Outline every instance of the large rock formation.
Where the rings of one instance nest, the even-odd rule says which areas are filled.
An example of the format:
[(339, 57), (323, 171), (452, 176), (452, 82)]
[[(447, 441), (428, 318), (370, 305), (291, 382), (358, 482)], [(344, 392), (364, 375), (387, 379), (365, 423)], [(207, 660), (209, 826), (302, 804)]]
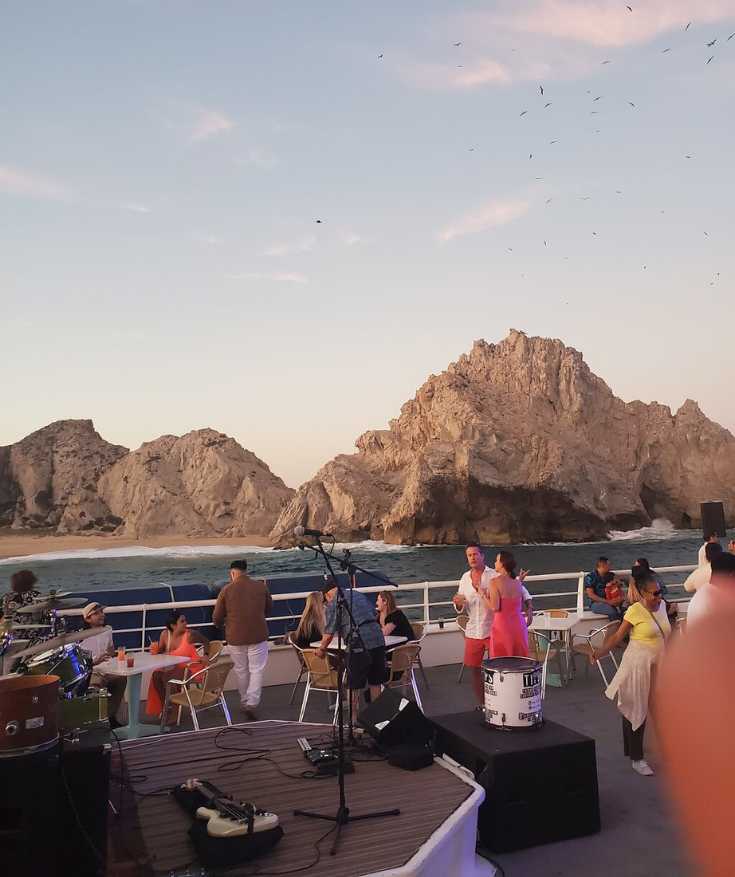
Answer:
[(97, 484), (100, 474), (128, 452), (126, 448), (108, 443), (99, 436), (90, 420), (65, 420), (55, 422), (29, 435), (17, 443), (0, 448), (0, 525), (21, 529), (53, 529), (61, 533), (87, 530), (112, 531), (120, 524), (97, 494)]
[(180, 437), (168, 435), (147, 443), (116, 462), (99, 480), (99, 496), (122, 522), (119, 532), (135, 538), (157, 535), (224, 536), (267, 535), (285, 505), (294, 493), (256, 456), (222, 433), (209, 429), (201, 429)]
[(557, 340), (530, 338), (515, 329), (497, 346), (481, 341), (439, 376), (431, 376), (386, 430), (365, 432), (356, 442), (357, 454), (337, 456), (301, 487), (280, 516), (271, 535), (276, 544), (290, 544), (293, 527), (301, 525), (327, 530), (344, 540), (381, 539), (391, 543), (456, 543), (476, 539), (491, 543), (529, 541), (579, 540), (603, 537), (610, 528), (635, 528), (662, 516), (683, 527), (699, 524), (699, 502), (713, 498), (724, 500), (731, 521), (735, 512), (735, 437), (709, 419), (689, 400), (675, 414), (659, 403), (623, 402), (586, 366), (580, 353)]

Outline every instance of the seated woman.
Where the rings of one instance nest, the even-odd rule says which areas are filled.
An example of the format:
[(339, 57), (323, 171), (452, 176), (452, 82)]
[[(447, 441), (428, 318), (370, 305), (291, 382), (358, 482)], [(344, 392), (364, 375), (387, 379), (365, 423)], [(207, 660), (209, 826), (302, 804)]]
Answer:
[(391, 635), (404, 637), (409, 641), (415, 641), (416, 637), (408, 619), (402, 610), (398, 608), (393, 593), (389, 591), (382, 591), (377, 595), (376, 606), (378, 621), (385, 636)]
[(196, 635), (188, 629), (186, 616), (180, 610), (174, 610), (159, 640), (160, 653), (190, 658), (188, 664), (181, 663), (177, 665), (154, 671), (151, 678), (146, 707), (146, 714), (160, 717), (165, 701), (167, 680), (176, 678), (183, 679), (187, 669), (190, 676), (207, 666), (208, 659), (199, 655), (192, 640), (202, 641), (205, 645), (209, 643), (201, 634)]
[(308, 596), (298, 626), (295, 631), (290, 634), (290, 641), (300, 649), (309, 648), (312, 642), (320, 641), (324, 633), (325, 619), (323, 595), (321, 591), (313, 591)]

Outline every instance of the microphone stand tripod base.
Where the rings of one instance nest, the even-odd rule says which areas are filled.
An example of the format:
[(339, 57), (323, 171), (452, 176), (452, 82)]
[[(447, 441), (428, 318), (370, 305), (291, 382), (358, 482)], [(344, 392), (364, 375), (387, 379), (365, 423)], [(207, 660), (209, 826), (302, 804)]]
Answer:
[(333, 857), (336, 853), (340, 838), (342, 827), (353, 822), (362, 821), (370, 819), (387, 817), (400, 815), (400, 809), (394, 809), (383, 811), (379, 811), (355, 816), (350, 814), (349, 808), (345, 807), (339, 808), (335, 816), (323, 814), (302, 810), (294, 810), (294, 816), (302, 816), (336, 823), (337, 831), (330, 852)]

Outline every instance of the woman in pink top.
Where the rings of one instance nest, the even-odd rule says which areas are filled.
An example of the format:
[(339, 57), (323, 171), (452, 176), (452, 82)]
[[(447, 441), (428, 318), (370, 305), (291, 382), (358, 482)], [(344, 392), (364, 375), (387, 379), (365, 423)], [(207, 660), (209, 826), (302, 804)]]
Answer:
[(510, 552), (502, 551), (497, 556), (495, 562), (496, 575), (491, 581), (488, 594), (485, 598), (487, 604), (494, 612), (491, 636), (493, 657), (517, 656), (528, 657), (528, 635), (523, 603), (524, 596), (522, 580), (516, 578), (516, 565), (514, 557)]

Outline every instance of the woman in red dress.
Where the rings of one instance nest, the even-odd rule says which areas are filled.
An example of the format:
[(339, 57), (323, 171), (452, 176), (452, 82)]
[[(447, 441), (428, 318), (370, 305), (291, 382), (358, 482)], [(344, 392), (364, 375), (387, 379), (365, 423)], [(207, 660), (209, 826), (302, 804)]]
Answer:
[[(146, 714), (161, 717), (166, 694), (166, 685), (169, 679), (177, 678), (182, 679), (196, 673), (208, 664), (208, 660), (198, 654), (192, 640), (192, 632), (188, 629), (186, 615), (175, 609), (160, 636), (159, 645), (160, 652), (189, 658), (190, 664), (181, 663), (173, 667), (154, 671), (151, 678), (146, 707)], [(206, 638), (201, 637), (206, 645)]]
[(505, 550), (497, 554), (495, 562), (496, 576), (492, 579), (485, 599), (487, 604), (494, 612), (491, 634), (493, 657), (517, 656), (528, 657), (528, 633), (523, 604), (523, 585), (520, 579), (516, 578), (516, 563), (513, 555)]

